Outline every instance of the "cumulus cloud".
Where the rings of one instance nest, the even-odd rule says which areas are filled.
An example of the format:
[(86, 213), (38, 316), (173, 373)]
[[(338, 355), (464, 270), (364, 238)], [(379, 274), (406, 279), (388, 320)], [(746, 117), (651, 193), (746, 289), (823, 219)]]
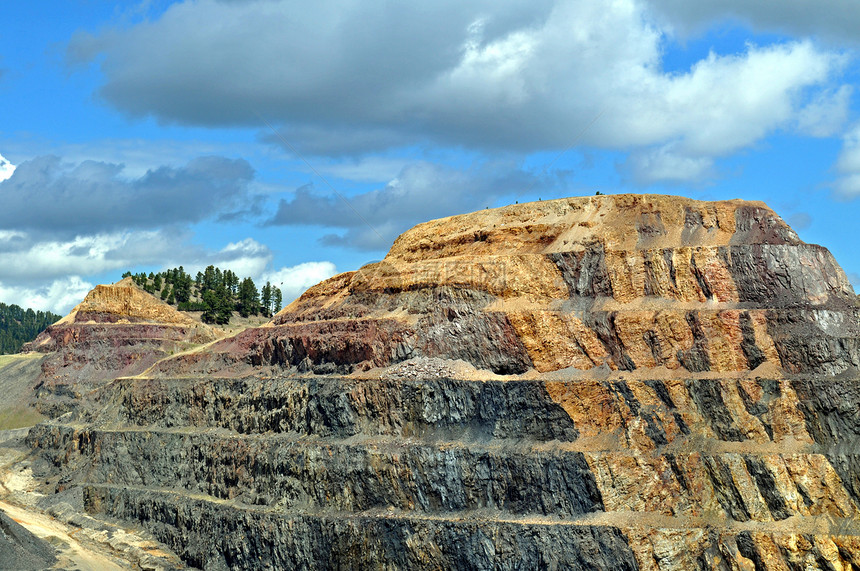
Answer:
[[(206, 0), (198, 2), (179, 2), (171, 5), (159, 19), (126, 29), (108, 31), (95, 35), (80, 33), (68, 44), (68, 60), (84, 63), (105, 55), (102, 67), (108, 79), (101, 92), (104, 97), (133, 115), (154, 115), (165, 120), (201, 124), (260, 124), (257, 114), (275, 119), (312, 117), (311, 128), (320, 124), (318, 119), (328, 119), (331, 127), (357, 113), (365, 117), (410, 111), (412, 101), (431, 79), (456, 66), (469, 42), (476, 21), (484, 21), (482, 39), (492, 41), (524, 26), (540, 25), (554, 2), (543, 0), (527, 3), (488, 0), (390, 3), (376, 0), (358, 3), (339, 0), (323, 0), (310, 4), (296, 0), (256, 2), (229, 2)], [(387, 107), (398, 99), (393, 92), (402, 92), (403, 104), (392, 110)]]
[(839, 176), (834, 185), (834, 189), (838, 195), (844, 198), (856, 198), (860, 193), (860, 123), (848, 131), (843, 137), (843, 146), (836, 164), (836, 170)]
[(192, 243), (193, 235), (188, 229), (170, 227), (164, 229), (79, 235), (69, 239), (48, 239), (17, 231), (0, 231), (0, 281), (8, 285), (26, 285), (31, 288), (35, 280), (45, 281), (55, 280), (68, 275), (86, 276), (108, 272), (129, 270), (139, 266), (161, 266), (172, 267), (192, 260), (227, 259), (238, 257), (228, 246), (226, 254), (211, 252)]
[(690, 156), (677, 149), (675, 145), (670, 144), (653, 149), (638, 151), (631, 154), (623, 166), (623, 170), (627, 170), (637, 184), (645, 185), (660, 181), (672, 183), (680, 183), (707, 178), (714, 169), (713, 159), (706, 156)]
[(36, 310), (49, 311), (62, 315), (66, 314), (83, 299), (86, 294), (95, 286), (78, 276), (71, 275), (35, 287), (17, 286), (9, 286), (0, 281), (0, 298), (5, 303), (18, 305), (22, 307)]
[(102, 232), (196, 222), (240, 206), (249, 200), (248, 184), (253, 179), (254, 171), (246, 161), (216, 157), (195, 158), (183, 167), (162, 167), (150, 170), (141, 177), (128, 179), (124, 175), (122, 165), (92, 161), (70, 164), (55, 156), (43, 156), (20, 163), (8, 179), (0, 182), (0, 200), (3, 204), (0, 214), (0, 227), (67, 235)]
[(315, 261), (304, 263), (289, 267), (283, 267), (277, 270), (263, 273), (260, 277), (258, 283), (260, 287), (267, 282), (281, 289), (284, 307), (310, 287), (336, 274), (336, 266), (330, 261)]
[(850, 100), (853, 93), (853, 87), (845, 85), (835, 89), (825, 90), (821, 92), (806, 105), (797, 115), (797, 130), (801, 133), (816, 137), (830, 137), (840, 132), (848, 120)]
[(491, 162), (463, 170), (432, 163), (420, 162), (403, 167), (398, 176), (381, 188), (349, 198), (348, 203), (339, 197), (328, 194), (319, 194), (309, 185), (298, 189), (290, 201), (282, 200), (275, 214), (266, 224), (273, 225), (312, 225), (345, 230), (341, 234), (334, 233), (324, 236), (322, 241), (325, 245), (346, 247), (361, 250), (376, 250), (387, 248), (398, 235), (419, 221), (451, 215), (491, 206), (498, 198), (548, 187), (553, 181), (524, 171), (507, 162)]
[(169, 268), (183, 265), (187, 271), (193, 273), (210, 265), (231, 269), (239, 275), (257, 277), (267, 269), (273, 258), (271, 249), (251, 238), (228, 244), (217, 250), (208, 249), (193, 243), (193, 233), (186, 228), (170, 227), (165, 229), (79, 235), (67, 240), (35, 239), (31, 235), (16, 231), (0, 231), (0, 282), (12, 286), (32, 287), (33, 283), (55, 280), (68, 275), (83, 276), (128, 270), (141, 266), (151, 266)]
[(9, 162), (6, 158), (0, 155), (0, 182), (1, 182), (11, 177), (14, 172), (16, 167)]
[(71, 274), (86, 275), (122, 268), (131, 263), (148, 263), (170, 248), (159, 248), (159, 244), (168, 241), (156, 232), (99, 234), (88, 236), (77, 236), (68, 240), (38, 240), (21, 232), (3, 232), (0, 236), (0, 281), (14, 284), (36, 280), (48, 280)]
[(129, 177), (121, 164), (90, 161), (71, 163), (54, 156), (45, 156), (20, 163), (8, 179), (0, 182), (0, 297), (2, 301), (64, 314), (92, 288), (92, 276), (118, 275), (123, 271), (142, 267), (167, 268), (183, 265), (191, 274), (210, 265), (231, 269), (241, 276), (249, 276), (258, 281), (265, 275), (287, 284), (285, 296), (299, 293), (335, 267), (327, 262), (272, 271), (273, 252), (265, 245), (249, 237), (215, 249), (197, 244), (189, 224), (206, 219), (221, 221), (259, 212), (260, 196), (252, 195), (248, 185), (254, 174), (247, 161), (208, 157), (191, 160), (185, 166), (157, 168)]
[(119, 276), (120, 272), (143, 265), (160, 265), (173, 256), (182, 257), (200, 255), (200, 248), (192, 245), (190, 232), (177, 228), (158, 230), (100, 233), (63, 238), (59, 237), (52, 238), (17, 230), (0, 230), (0, 301), (65, 314), (93, 287), (92, 276), (108, 274)]
[(185, 269), (192, 275), (210, 265), (225, 269), (229, 269), (241, 277), (251, 277), (257, 282), (274, 257), (268, 246), (258, 242), (251, 237), (240, 241), (228, 244), (220, 250), (201, 254), (193, 258), (187, 258), (185, 262)]
[[(127, 114), (192, 125), (262, 125), (261, 116), (278, 124), (283, 136), (302, 152), (321, 155), (354, 154), (424, 143), (489, 150), (503, 149), (521, 152), (568, 147), (595, 117), (601, 117), (582, 137), (581, 144), (636, 150), (668, 157), (667, 145), (691, 177), (709, 173), (708, 161), (753, 144), (777, 128), (808, 130), (815, 116), (838, 124), (847, 95), (833, 79), (846, 60), (807, 41), (748, 47), (742, 54), (710, 54), (685, 72), (667, 73), (662, 70), (662, 51), (667, 29), (661, 28), (645, 0), (504, 2), (473, 0), (464, 2), (408, 3), (321, 1), (309, 6), (296, 0), (241, 2), (198, 1), (174, 3), (160, 18), (125, 29), (75, 37), (68, 47), (70, 60), (100, 61), (105, 80), (99, 94)], [(639, 164), (655, 164), (654, 180), (666, 162), (652, 159)], [(684, 11), (667, 0), (663, 11)]]
[(170, 228), (157, 230), (109, 233), (75, 237), (68, 240), (34, 240), (27, 234), (15, 231), (0, 231), (0, 301), (64, 314), (93, 287), (86, 276), (113, 274), (118, 277), (121, 272), (145, 266), (166, 269), (181, 266), (192, 275), (210, 265), (232, 270), (241, 277), (252, 277), (258, 284), (266, 280), (284, 282), (289, 292), (299, 292), (334, 273), (334, 266), (328, 262), (315, 262), (275, 271), (271, 269), (273, 254), (267, 246), (249, 238), (228, 244), (218, 250), (205, 248), (193, 243), (193, 234), (187, 229)]

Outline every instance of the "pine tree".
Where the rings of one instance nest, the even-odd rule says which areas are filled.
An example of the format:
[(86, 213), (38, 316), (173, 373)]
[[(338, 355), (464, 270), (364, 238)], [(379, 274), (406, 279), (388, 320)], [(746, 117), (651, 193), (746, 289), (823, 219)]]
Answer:
[(215, 320), (217, 324), (225, 325), (228, 324), (232, 315), (233, 306), (228, 297), (228, 292), (224, 291), (219, 298), (220, 303), (218, 307)]
[(184, 272), (184, 271), (181, 265), (175, 276), (174, 293), (176, 300), (181, 303), (189, 301), (191, 294), (191, 277)]
[(205, 308), (200, 318), (206, 323), (228, 324), (232, 313), (232, 305), (229, 299), (227, 290), (223, 286), (216, 289), (210, 289), (203, 292), (203, 303)]
[(60, 319), (61, 316), (49, 312), (37, 311), (30, 309), (25, 310), (17, 305), (7, 305), (0, 302), (0, 353), (8, 354), (18, 352), (24, 343), (31, 341), (48, 326)]
[(230, 292), (233, 296), (237, 296), (239, 291), (240, 283), (240, 279), (235, 273), (230, 270), (225, 270), (223, 276), (224, 274), (224, 281), (225, 285)]
[(282, 293), (280, 289), (276, 287), (273, 287), (273, 307), (274, 305), (273, 314), (278, 312), (283, 308), (281, 307), (282, 301)]
[(272, 288), (271, 283), (267, 281), (265, 285), (261, 289), (261, 303), (264, 314), (267, 317), (271, 317), (272, 313)]
[(214, 290), (208, 289), (203, 292), (202, 301), (205, 306), (205, 308), (201, 316), (201, 320), (205, 323), (214, 323), (218, 304), (217, 297)]
[(247, 276), (241, 283), (238, 289), (238, 296), (237, 309), (241, 316), (246, 318), (251, 314), (256, 315), (259, 311), (260, 302), (259, 295), (256, 286), (251, 278)]
[(216, 280), (216, 268), (212, 265), (208, 265), (205, 269), (203, 276), (202, 283), (202, 292), (209, 290), (215, 290), (218, 284)]

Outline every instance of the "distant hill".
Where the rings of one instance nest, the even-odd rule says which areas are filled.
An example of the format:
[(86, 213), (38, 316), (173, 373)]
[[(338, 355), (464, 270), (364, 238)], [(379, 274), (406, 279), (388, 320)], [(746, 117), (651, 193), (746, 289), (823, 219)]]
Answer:
[(62, 317), (50, 312), (37, 311), (22, 308), (17, 305), (8, 305), (0, 302), (0, 354), (9, 354), (18, 352), (25, 343), (33, 340), (42, 331)]

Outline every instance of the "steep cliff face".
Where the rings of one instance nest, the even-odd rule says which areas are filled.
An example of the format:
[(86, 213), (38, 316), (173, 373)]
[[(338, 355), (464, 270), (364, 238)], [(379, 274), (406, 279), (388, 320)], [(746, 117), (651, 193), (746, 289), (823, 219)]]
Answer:
[(84, 394), (119, 376), (129, 376), (141, 373), (160, 359), (216, 339), (216, 332), (150, 295), (135, 286), (129, 277), (116, 284), (96, 286), (71, 313), (45, 330), (32, 342), (24, 346), (23, 352), (37, 352), (46, 354), (37, 384), (37, 394), (45, 397), (37, 401), (37, 407), (45, 414), (53, 416), (66, 412), (80, 402)]
[(213, 344), (203, 350), (162, 359), (143, 374), (109, 379), (87, 395), (73, 415), (38, 425), (28, 433), (46, 493), (80, 486), (88, 513), (140, 523), (192, 566), (209, 569), (374, 567), (401, 569), (860, 569), (860, 378), (857, 373), (858, 318), (852, 289), (826, 249), (804, 243), (764, 204), (735, 201), (711, 203), (659, 196), (599, 196), (519, 205), (424, 223), (399, 238), (384, 261), (318, 284), (267, 324)]
[(459, 359), (499, 374), (518, 374), (533, 368), (542, 373), (567, 368), (585, 370), (605, 365), (613, 370), (662, 368), (695, 372), (749, 371), (767, 362), (792, 372), (811, 370), (835, 373), (858, 364), (854, 293), (827, 249), (805, 243), (764, 204), (735, 201), (705, 203), (676, 197), (621, 195), (555, 200), (490, 210), (423, 223), (398, 238), (385, 260), (318, 284), (276, 316), (270, 328), (250, 330), (219, 348), (227, 359), (328, 373), (383, 367), (418, 356)]

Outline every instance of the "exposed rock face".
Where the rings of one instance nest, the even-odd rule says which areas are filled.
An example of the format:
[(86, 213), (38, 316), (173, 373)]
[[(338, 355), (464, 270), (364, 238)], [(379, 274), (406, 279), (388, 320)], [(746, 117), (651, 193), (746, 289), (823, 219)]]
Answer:
[(77, 404), (85, 393), (116, 377), (139, 374), (161, 359), (217, 338), (215, 331), (156, 299), (134, 285), (129, 277), (113, 285), (99, 285), (68, 315), (42, 332), (34, 341), (26, 345), (22, 350), (40, 352), (48, 355), (42, 362), (42, 372), (38, 380), (37, 394), (49, 397), (36, 401), (41, 412), (54, 416), (68, 411), (70, 407)]
[(794, 373), (810, 370), (835, 373), (858, 364), (853, 292), (842, 271), (824, 247), (802, 243), (793, 231), (764, 204), (736, 201), (706, 203), (673, 197), (623, 195), (546, 201), (481, 212), (423, 223), (399, 237), (384, 261), (318, 284), (279, 314), (271, 327), (252, 330), (223, 344), (221, 351), (227, 359), (329, 373), (386, 366), (418, 356), (459, 359), (500, 374), (522, 373), (532, 368), (543, 373), (569, 367), (584, 370), (605, 365), (616, 371), (660, 367), (696, 372), (753, 370), (765, 361)]
[(187, 315), (177, 311), (169, 305), (162, 303), (136, 286), (131, 278), (126, 278), (116, 284), (96, 286), (72, 312), (54, 325), (74, 323), (152, 323), (182, 326), (190, 328), (201, 325)]
[(532, 203), (429, 222), (401, 235), (384, 261), (328, 280), (308, 291), (267, 325), (215, 343), (201, 351), (161, 360), (144, 375), (116, 378), (85, 397), (91, 406), (31, 429), (27, 442), (39, 453), (48, 492), (81, 485), (88, 512), (140, 523), (192, 566), (209, 569), (381, 567), (399, 569), (860, 569), (860, 381), (858, 375), (858, 319), (853, 290), (826, 249), (804, 243), (764, 204), (735, 201), (712, 203), (656, 196), (605, 196)]

